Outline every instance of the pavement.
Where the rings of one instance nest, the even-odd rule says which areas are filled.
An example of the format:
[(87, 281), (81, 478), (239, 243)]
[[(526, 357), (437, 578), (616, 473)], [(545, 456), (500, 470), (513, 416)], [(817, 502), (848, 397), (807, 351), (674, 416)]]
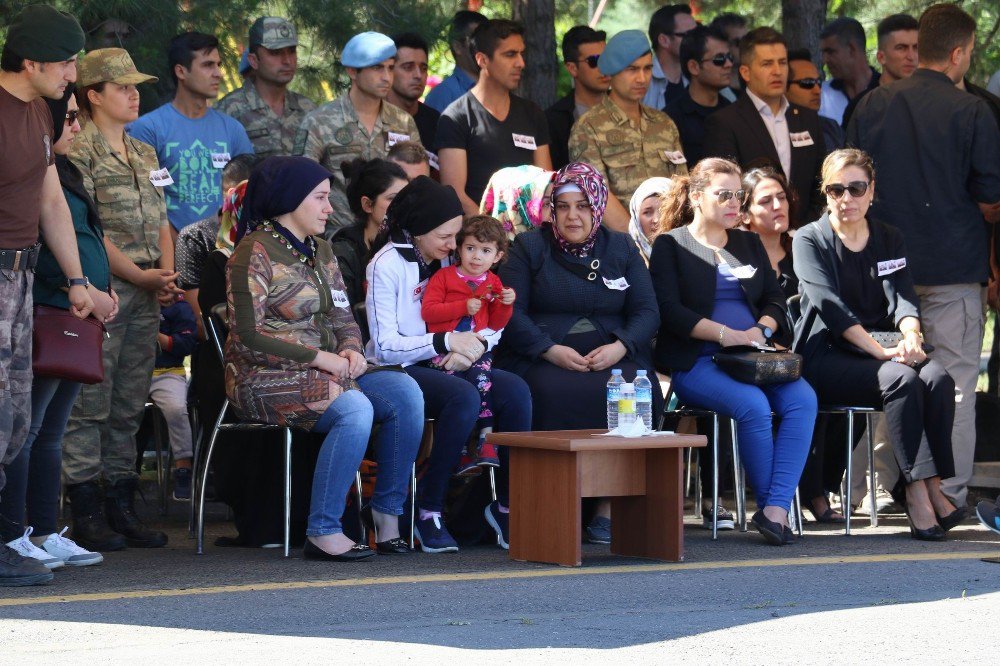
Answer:
[(483, 663), (577, 663), (698, 661), (708, 663), (823, 663), (913, 659), (966, 664), (975, 659), (994, 663), (1000, 648), (995, 622), (1000, 613), (1000, 566), (980, 559), (1000, 556), (1000, 538), (971, 521), (954, 529), (943, 544), (910, 540), (903, 516), (880, 517), (879, 528), (870, 528), (865, 519), (854, 520), (852, 537), (810, 522), (798, 544), (777, 548), (765, 545), (757, 532), (721, 532), (718, 542), (692, 520), (685, 528), (685, 562), (663, 563), (611, 555), (607, 546), (585, 545), (583, 567), (573, 568), (510, 561), (505, 552), (489, 545), (464, 548), (459, 554), (383, 557), (352, 564), (304, 561), (296, 550), (287, 560), (278, 549), (223, 549), (210, 545), (216, 536), (234, 534), (218, 504), (212, 507), (204, 556), (195, 556), (183, 506), (174, 503), (166, 519), (147, 506), (147, 518), (171, 536), (167, 548), (108, 553), (102, 566), (58, 570), (53, 584), (26, 588), (0, 588), (0, 663), (121, 663), (237, 659), (250, 663), (379, 657), (419, 664), (451, 657), (474, 658)]

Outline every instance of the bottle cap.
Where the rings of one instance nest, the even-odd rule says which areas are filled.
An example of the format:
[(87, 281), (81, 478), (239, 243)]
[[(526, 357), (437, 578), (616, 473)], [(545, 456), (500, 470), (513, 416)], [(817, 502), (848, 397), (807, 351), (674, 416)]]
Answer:
[(636, 374), (643, 377), (647, 376), (647, 371), (643, 369), (639, 369)]
[(613, 374), (611, 375), (616, 375), (620, 376), (622, 374), (622, 370), (620, 369), (612, 369), (611, 373)]

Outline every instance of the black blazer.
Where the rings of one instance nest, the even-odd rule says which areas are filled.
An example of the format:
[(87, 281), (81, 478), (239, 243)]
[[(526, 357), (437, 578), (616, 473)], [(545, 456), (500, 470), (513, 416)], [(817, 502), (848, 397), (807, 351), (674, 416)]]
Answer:
[[(699, 321), (711, 317), (715, 305), (717, 269), (714, 252), (694, 239), (687, 226), (659, 235), (653, 245), (649, 266), (660, 313), (661, 323), (654, 352), (654, 364), (659, 371), (668, 373), (672, 370), (689, 370), (694, 364), (705, 342), (691, 337), (692, 330)], [(757, 269), (751, 276), (739, 279), (751, 311), (756, 321), (766, 314), (778, 321), (778, 332), (788, 330), (785, 299), (764, 247), (756, 233), (733, 229), (729, 231), (727, 243), (723, 249), (731, 258), (727, 258), (732, 267), (749, 266)]]
[(574, 93), (570, 90), (570, 93), (557, 101), (545, 111), (549, 129), (549, 146), (553, 169), (558, 170), (567, 165), (569, 161), (568, 143), (573, 125), (575, 121), (574, 115), (576, 106)]
[[(840, 285), (835, 236), (827, 214), (822, 218), (800, 229), (793, 239), (793, 261), (795, 272), (799, 280), (801, 315), (795, 326), (794, 350), (808, 358), (833, 338), (839, 339), (845, 330), (860, 322), (840, 296)], [(919, 299), (916, 294), (910, 269), (904, 267), (881, 277), (884, 294), (888, 303), (886, 315), (898, 329), (899, 322), (906, 317), (919, 317)], [(869, 244), (878, 262), (907, 258), (902, 233), (894, 227), (869, 219)], [(877, 272), (877, 264), (870, 269)]]
[[(743, 92), (734, 103), (708, 117), (705, 123), (704, 156), (734, 159), (744, 169), (769, 163), (776, 169), (783, 172), (777, 150), (764, 122), (750, 98)], [(827, 153), (823, 128), (817, 113), (804, 107), (789, 103), (786, 118), (790, 134), (808, 131), (813, 142), (811, 146), (791, 147), (791, 174), (785, 174), (799, 201), (798, 219), (793, 221), (796, 227), (819, 217), (825, 202), (819, 190), (821, 167)]]

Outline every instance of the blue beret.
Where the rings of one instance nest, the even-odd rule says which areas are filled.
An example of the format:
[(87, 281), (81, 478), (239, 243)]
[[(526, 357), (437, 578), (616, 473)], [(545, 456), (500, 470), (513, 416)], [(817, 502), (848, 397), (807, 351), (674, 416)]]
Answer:
[(397, 51), (394, 41), (386, 35), (376, 32), (364, 32), (352, 37), (345, 46), (341, 55), (341, 61), (344, 67), (360, 68), (369, 67), (395, 56)]
[(598, 67), (601, 73), (607, 76), (612, 76), (619, 73), (641, 56), (651, 53), (650, 43), (645, 33), (640, 30), (625, 30), (614, 35), (607, 43), (598, 61)]

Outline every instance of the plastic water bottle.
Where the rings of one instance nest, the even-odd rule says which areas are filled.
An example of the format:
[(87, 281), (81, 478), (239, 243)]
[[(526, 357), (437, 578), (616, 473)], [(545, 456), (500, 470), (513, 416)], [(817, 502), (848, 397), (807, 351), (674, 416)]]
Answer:
[(615, 429), (618, 425), (618, 407), (621, 386), (624, 382), (621, 369), (613, 369), (611, 377), (606, 385), (607, 407), (607, 421), (609, 431)]
[(633, 383), (625, 383), (621, 385), (620, 396), (618, 403), (618, 421), (620, 426), (630, 426), (636, 422), (636, 395)]
[(652, 422), (652, 385), (647, 375), (647, 371), (639, 369), (633, 382), (636, 396), (636, 415), (644, 424), (648, 432), (653, 429)]

